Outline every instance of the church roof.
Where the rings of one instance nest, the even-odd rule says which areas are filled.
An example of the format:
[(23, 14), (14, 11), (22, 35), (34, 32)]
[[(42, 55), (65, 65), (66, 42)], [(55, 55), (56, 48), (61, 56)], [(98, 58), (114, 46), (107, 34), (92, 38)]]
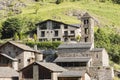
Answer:
[(56, 62), (87, 62), (92, 58), (86, 57), (58, 57), (53, 61)]
[(90, 42), (82, 42), (78, 43), (66, 43), (62, 44), (57, 48), (59, 49), (63, 48), (61, 49), (65, 48), (63, 49), (67, 48), (71, 48), (69, 49), (75, 48), (79, 48), (90, 49), (92, 45), (92, 43)]
[(56, 63), (44, 62), (35, 62), (27, 66), (20, 70), (21, 71), (32, 65), (36, 64), (44, 67), (54, 72), (57, 72), (68, 71), (62, 67), (55, 64)]
[(84, 70), (82, 71), (66, 71), (62, 72), (59, 76), (58, 74), (58, 77), (80, 77), (85, 76), (83, 75), (87, 72)]

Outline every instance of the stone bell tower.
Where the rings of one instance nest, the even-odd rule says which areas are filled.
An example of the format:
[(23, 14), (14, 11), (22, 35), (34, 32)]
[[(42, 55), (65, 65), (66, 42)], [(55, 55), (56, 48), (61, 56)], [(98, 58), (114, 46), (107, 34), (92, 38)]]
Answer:
[(86, 12), (81, 18), (81, 42), (92, 42), (94, 46), (94, 19)]

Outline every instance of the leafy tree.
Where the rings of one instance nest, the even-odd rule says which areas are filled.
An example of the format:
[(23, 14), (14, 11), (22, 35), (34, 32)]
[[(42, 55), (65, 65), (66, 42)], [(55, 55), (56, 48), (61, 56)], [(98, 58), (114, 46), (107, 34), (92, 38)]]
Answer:
[(2, 27), (3, 25), (2, 30), (2, 36), (3, 40), (5, 38), (10, 38), (14, 36), (16, 32), (17, 33), (19, 34), (21, 32), (22, 28), (22, 26), (21, 28), (22, 24), (21, 21), (17, 18), (8, 18), (7, 20), (3, 22)]

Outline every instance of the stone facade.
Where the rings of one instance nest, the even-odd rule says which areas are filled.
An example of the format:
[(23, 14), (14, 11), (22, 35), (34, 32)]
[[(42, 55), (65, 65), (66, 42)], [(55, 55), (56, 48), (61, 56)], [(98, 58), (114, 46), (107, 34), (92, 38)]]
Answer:
[(17, 66), (19, 70), (20, 69), (28, 65), (33, 62), (34, 62), (36, 57), (34, 56), (38, 55), (40, 59), (38, 60), (42, 60), (42, 54), (38, 53), (31, 49), (32, 50), (24, 50), (24, 46), (23, 49), (19, 47), (14, 44), (10, 43), (12, 42), (8, 42), (4, 44), (0, 47), (0, 51), (1, 53), (0, 54), (5, 54), (14, 59), (17, 59), (17, 62), (12, 62), (14, 63), (13, 67), (15, 68), (13, 69), (17, 69)]
[(40, 42), (41, 41), (62, 41), (64, 42), (69, 41), (67, 42), (72, 41), (76, 41), (76, 38), (79, 34), (79, 37), (81, 33), (80, 28), (80, 26), (66, 24), (58, 21), (51, 20), (48, 20), (44, 21), (40, 23), (37, 24), (38, 28), (37, 26), (37, 36)]
[[(113, 80), (113, 70), (109, 65), (109, 57), (105, 49), (103, 48), (94, 48), (94, 21), (92, 17), (87, 13), (86, 13), (82, 16), (81, 20), (82, 24), (81, 25), (81, 42), (76, 44), (77, 43), (67, 43), (61, 44), (58, 48), (58, 57), (74, 57), (75, 61), (78, 56), (79, 58), (88, 57), (92, 59), (90, 63), (89, 62), (90, 66), (89, 67), (86, 65), (82, 66), (78, 66), (77, 67), (75, 66), (73, 67), (69, 66), (65, 67), (63, 66), (66, 65), (64, 61), (63, 60), (58, 64), (58, 62), (55, 62), (59, 65), (62, 64), (64, 64), (62, 67), (63, 67), (69, 70), (79, 71), (80, 70), (87, 70), (90, 75), (91, 75), (92, 79), (93, 80)], [(67, 65), (73, 63), (73, 62), (69, 63), (67, 62), (66, 61)], [(92, 43), (93, 44), (88, 44), (88, 42)], [(74, 62), (74, 64), (75, 63), (77, 62)], [(82, 42), (84, 43), (81, 43)], [(90, 45), (92, 46), (89, 46)], [(83, 61), (84, 63), (84, 60)]]

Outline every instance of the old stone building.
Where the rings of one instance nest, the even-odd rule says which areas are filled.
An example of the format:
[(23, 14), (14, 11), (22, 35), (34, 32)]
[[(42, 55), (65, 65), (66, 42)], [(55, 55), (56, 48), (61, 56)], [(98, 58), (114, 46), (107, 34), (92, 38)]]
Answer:
[(62, 22), (57, 21), (48, 19), (48, 20), (35, 24), (38, 26), (37, 29), (37, 36), (40, 42), (41, 41), (60, 41), (67, 42), (76, 41), (76, 37), (81, 35), (80, 25), (74, 25), (66, 24)]
[(20, 73), (19, 80), (58, 80), (58, 75), (62, 73), (63, 71), (67, 71), (67, 70), (59, 66), (54, 63), (42, 62), (35, 62), (25, 67), (19, 71)]
[(37, 60), (37, 61), (41, 61), (42, 59), (42, 54), (37, 51), (36, 51), (33, 49), (23, 44), (18, 43), (11, 41), (9, 41), (4, 44), (0, 46), (0, 66), (9, 66), (15, 69), (16, 70), (20, 69), (24, 67)]
[(71, 71), (72, 69), (72, 71), (76, 71), (87, 70), (87, 72), (91, 75), (91, 79), (94, 80), (113, 80), (113, 70), (109, 65), (109, 57), (106, 50), (103, 48), (94, 48), (94, 21), (92, 17), (87, 13), (85, 13), (81, 18), (81, 23), (82, 21), (81, 28), (81, 42), (75, 43), (64, 43), (59, 46), (57, 52), (58, 50), (57, 54), (58, 56), (54, 61), (57, 65), (61, 66)]

